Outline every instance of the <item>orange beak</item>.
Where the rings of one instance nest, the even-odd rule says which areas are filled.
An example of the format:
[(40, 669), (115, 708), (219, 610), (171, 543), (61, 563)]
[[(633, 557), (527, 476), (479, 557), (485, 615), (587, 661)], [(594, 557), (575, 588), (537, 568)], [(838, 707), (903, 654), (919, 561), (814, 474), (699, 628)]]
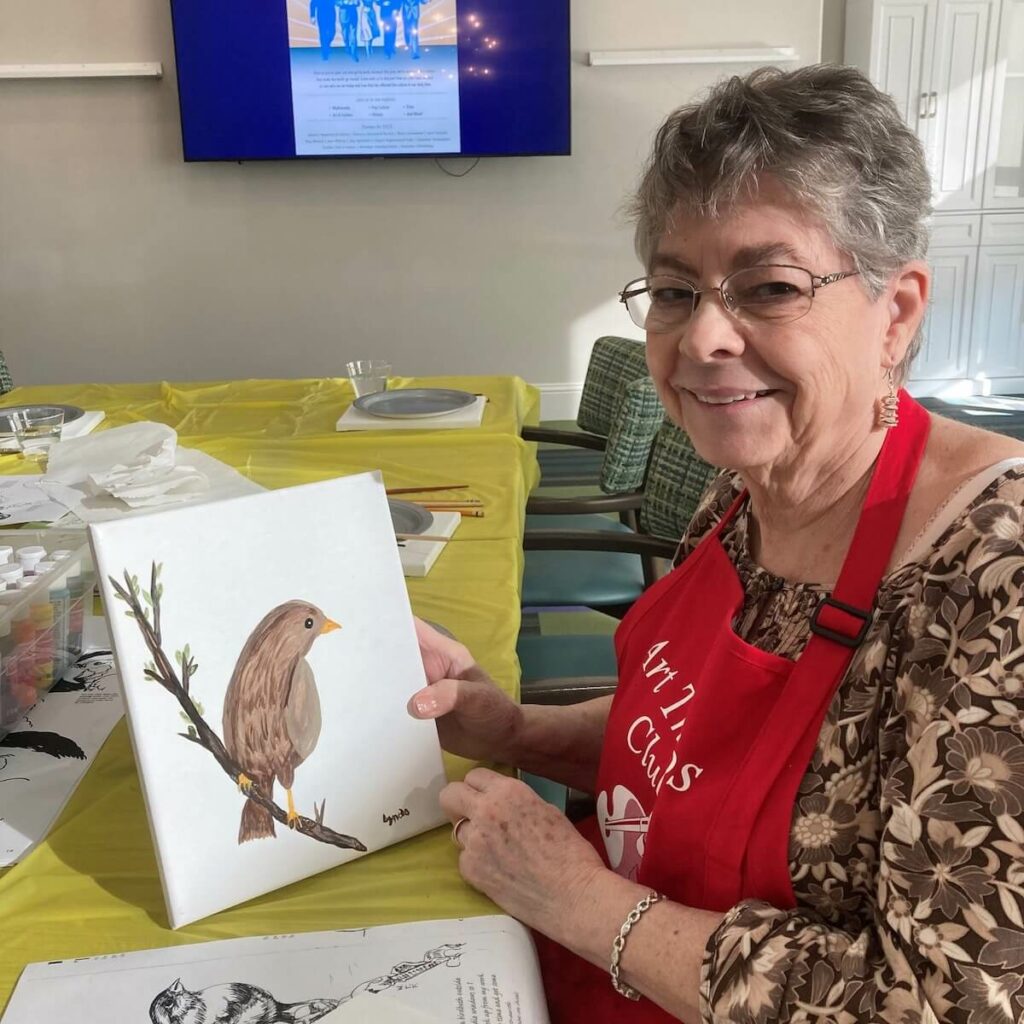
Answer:
[(324, 624), (320, 632), (320, 636), (342, 628), (340, 624), (330, 619), (326, 619)]

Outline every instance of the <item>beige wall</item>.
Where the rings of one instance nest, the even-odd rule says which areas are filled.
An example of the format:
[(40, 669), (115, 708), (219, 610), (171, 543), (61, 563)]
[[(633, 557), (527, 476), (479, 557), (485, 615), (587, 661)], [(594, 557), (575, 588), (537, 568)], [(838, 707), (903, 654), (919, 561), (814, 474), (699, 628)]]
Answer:
[(584, 63), (590, 49), (793, 45), (805, 63), (820, 56), (823, 0), (681, 2), (677, 0), (577, 0), (573, 5), (573, 154), (570, 158), (484, 159), (466, 178), (447, 177), (429, 160), (183, 164), (181, 153), (168, 0), (53, 0), (46, 4), (0, 4), (0, 63), (161, 60), (163, 80), (0, 81), (0, 343), (18, 381), (337, 375), (347, 358), (368, 354), (391, 357), (398, 373), (515, 372), (537, 383), (579, 383), (592, 339), (602, 332), (629, 332), (613, 295), (635, 270), (630, 231), (618, 212), (661, 116), (730, 68), (690, 66), (591, 68)]

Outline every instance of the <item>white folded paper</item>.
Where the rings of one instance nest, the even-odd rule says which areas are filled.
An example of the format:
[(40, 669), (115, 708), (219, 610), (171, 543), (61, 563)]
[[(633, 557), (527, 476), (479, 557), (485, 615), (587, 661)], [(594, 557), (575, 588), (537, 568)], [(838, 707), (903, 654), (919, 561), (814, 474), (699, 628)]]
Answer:
[(81, 500), (74, 513), (85, 522), (100, 521), (192, 501), (209, 501), (262, 491), (262, 487), (250, 481), (232, 468), (200, 451), (178, 447), (176, 431), (164, 424), (141, 422), (111, 429), (94, 436), (59, 442), (51, 448), (45, 481), (55, 481), (77, 489)]
[(0, 479), (0, 525), (11, 526), (34, 522), (57, 522), (78, 505), (81, 498), (80, 492), (63, 484), (37, 476), (13, 476)]
[(472, 405), (441, 415), (400, 418), (388, 418), (367, 414), (352, 406), (345, 411), (336, 423), (336, 432), (364, 430), (433, 430), (478, 427), (481, 423), (487, 400), (486, 396), (478, 396)]
[(202, 473), (191, 467), (176, 465), (177, 434), (173, 429), (163, 424), (144, 422), (110, 429), (96, 436), (59, 442), (51, 448), (46, 477), (82, 489), (90, 495), (111, 494), (132, 508), (157, 506), (186, 500), (208, 489), (208, 483)]

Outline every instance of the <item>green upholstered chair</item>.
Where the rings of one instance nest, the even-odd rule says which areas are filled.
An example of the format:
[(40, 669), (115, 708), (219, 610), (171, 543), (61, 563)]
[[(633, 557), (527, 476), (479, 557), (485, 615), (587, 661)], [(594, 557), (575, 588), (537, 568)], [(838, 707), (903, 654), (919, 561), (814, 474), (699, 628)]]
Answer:
[[(635, 514), (643, 499), (642, 486), (653, 442), (665, 415), (650, 377), (634, 379), (621, 390), (606, 443), (601, 472), (601, 487), (607, 494), (566, 498), (531, 497), (527, 505), (526, 532), (549, 530), (634, 532), (636, 524)], [(616, 569), (609, 574), (608, 563), (578, 552), (532, 551), (526, 554), (522, 600), (524, 608), (582, 605), (601, 606), (629, 604), (638, 586), (642, 591), (644, 580), (642, 564), (627, 555), (611, 556)], [(607, 513), (618, 513), (618, 520)]]
[[(611, 335), (596, 339), (593, 346), (583, 387), (576, 422), (581, 432), (529, 427), (523, 429), (522, 435), (525, 440), (538, 441), (602, 453), (599, 471), (592, 481), (606, 494), (617, 495), (637, 491), (642, 483), (654, 431), (645, 438), (635, 430), (632, 421), (623, 422), (620, 412), (623, 392), (634, 381), (648, 378), (644, 343)], [(630, 436), (632, 447), (621, 443), (624, 430)]]
[(2, 351), (0, 351), (0, 395), (4, 394), (12, 390), (14, 385), (6, 360)]
[[(655, 559), (671, 559), (704, 493), (718, 471), (696, 455), (687, 435), (668, 420), (659, 429), (652, 449), (642, 500), (637, 513), (639, 530), (529, 529), (523, 539), (528, 561), (539, 556), (549, 559), (549, 571), (578, 572), (577, 583), (594, 583), (594, 590), (578, 603), (620, 615), (654, 578)], [(612, 692), (615, 684), (615, 660), (611, 636), (520, 636), (518, 646), (522, 676), (522, 700), (535, 703), (568, 703)], [(606, 594), (613, 594), (616, 601), (602, 603)]]

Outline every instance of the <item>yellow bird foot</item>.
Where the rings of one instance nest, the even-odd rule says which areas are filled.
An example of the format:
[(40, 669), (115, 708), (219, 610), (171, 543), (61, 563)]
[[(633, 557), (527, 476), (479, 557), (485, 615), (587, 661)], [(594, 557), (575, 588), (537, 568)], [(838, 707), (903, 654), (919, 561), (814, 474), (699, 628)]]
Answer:
[(287, 826), (292, 829), (297, 829), (300, 816), (293, 808), (287, 812)]
[(239, 791), (247, 795), (251, 789), (253, 784), (252, 780), (247, 777), (244, 773), (239, 773), (236, 781)]

